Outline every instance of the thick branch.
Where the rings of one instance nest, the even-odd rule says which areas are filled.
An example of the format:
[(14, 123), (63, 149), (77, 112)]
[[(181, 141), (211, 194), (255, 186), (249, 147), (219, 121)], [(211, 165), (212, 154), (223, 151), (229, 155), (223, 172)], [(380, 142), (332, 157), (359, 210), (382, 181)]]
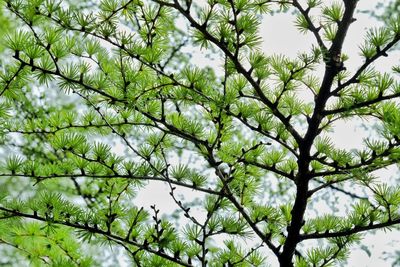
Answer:
[(299, 145), (300, 155), (298, 162), (299, 169), (296, 182), (297, 188), (295, 201), (291, 212), (292, 218), (291, 224), (288, 228), (288, 234), (279, 260), (281, 266), (290, 267), (294, 265), (292, 259), (297, 245), (300, 241), (300, 230), (304, 223), (304, 215), (307, 205), (307, 200), (309, 196), (308, 191), (310, 176), (309, 166), (311, 160), (310, 151), (315, 138), (319, 132), (319, 126), (323, 117), (322, 113), (329, 97), (333, 81), (335, 77), (341, 69), (340, 55), (344, 39), (348, 29), (353, 20), (353, 15), (357, 1), (353, 0), (345, 2), (345, 11), (342, 19), (339, 24), (336, 36), (328, 53), (328, 59), (326, 63), (324, 76), (319, 93), (315, 100), (315, 106), (313, 114), (309, 121), (309, 127), (302, 141)]

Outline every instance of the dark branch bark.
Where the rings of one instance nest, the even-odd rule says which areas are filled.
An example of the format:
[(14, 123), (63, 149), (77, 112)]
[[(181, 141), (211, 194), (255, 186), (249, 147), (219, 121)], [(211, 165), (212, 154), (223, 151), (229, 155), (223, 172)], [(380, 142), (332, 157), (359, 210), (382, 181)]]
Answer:
[(323, 114), (330, 92), (334, 78), (341, 70), (340, 56), (345, 36), (350, 25), (353, 21), (353, 15), (357, 1), (354, 0), (345, 2), (345, 11), (342, 19), (339, 23), (337, 34), (328, 52), (324, 76), (319, 93), (315, 100), (315, 106), (313, 114), (309, 122), (308, 130), (299, 145), (300, 155), (298, 162), (299, 170), (296, 183), (297, 188), (295, 201), (291, 212), (292, 218), (291, 223), (288, 228), (288, 234), (281, 254), (279, 258), (280, 265), (283, 267), (292, 267), (294, 253), (297, 245), (300, 241), (300, 231), (304, 223), (304, 214), (307, 206), (309, 181), (310, 177), (309, 165), (311, 160), (310, 151), (315, 138), (319, 132), (319, 126), (323, 118)]

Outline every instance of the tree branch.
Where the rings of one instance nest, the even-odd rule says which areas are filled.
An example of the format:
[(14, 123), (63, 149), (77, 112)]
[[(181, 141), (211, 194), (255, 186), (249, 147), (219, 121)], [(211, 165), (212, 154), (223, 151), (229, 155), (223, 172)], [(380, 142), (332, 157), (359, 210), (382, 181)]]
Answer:
[(300, 235), (300, 240), (302, 241), (310, 239), (332, 238), (339, 237), (343, 237), (358, 233), (359, 233), (371, 230), (378, 229), (386, 227), (395, 226), (400, 224), (400, 218), (398, 219), (397, 219), (381, 223), (377, 223), (377, 224), (370, 223), (370, 225), (364, 226), (354, 226), (353, 228), (336, 232), (318, 233), (308, 234), (304, 234)]

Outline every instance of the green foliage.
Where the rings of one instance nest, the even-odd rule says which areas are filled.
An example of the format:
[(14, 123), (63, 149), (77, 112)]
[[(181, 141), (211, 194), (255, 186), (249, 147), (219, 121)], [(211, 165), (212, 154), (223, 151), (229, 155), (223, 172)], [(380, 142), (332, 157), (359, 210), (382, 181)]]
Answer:
[[(352, 247), (362, 244), (362, 233), (380, 229), (399, 229), (400, 190), (397, 179), (377, 177), (376, 172), (386, 167), (398, 165), (400, 157), (399, 65), (382, 72), (375, 68), (377, 60), (390, 55), (391, 50), (400, 40), (400, 19), (392, 15), (385, 25), (368, 30), (359, 48), (362, 63), (353, 71), (346, 69), (347, 61), (358, 55), (343, 55), (342, 48), (348, 29), (352, 24), (357, 1), (269, 1), (221, 0), (217, 1), (107, 0), (98, 2), (6, 0), (0, 18), (0, 33), (5, 47), (0, 72), (0, 169), (2, 196), (0, 203), (0, 253), (13, 264), (25, 263), (35, 266), (98, 266), (105, 263), (104, 259), (123, 251), (125, 259), (135, 266), (267, 266), (279, 262), (280, 266), (335, 266), (347, 261)], [(317, 43), (294, 58), (284, 55), (268, 55), (260, 48), (263, 41), (274, 36), (263, 36), (260, 27), (263, 17), (292, 10), (295, 25), (301, 33), (311, 33)], [(339, 147), (331, 136), (336, 122), (355, 121), (362, 118), (370, 134), (354, 149)], [(144, 186), (164, 184), (174, 206), (172, 212), (165, 211), (157, 200), (163, 192), (152, 192), (144, 196)], [(199, 57), (186, 52), (198, 49), (212, 56), (214, 65), (203, 67), (197, 62)], [(327, 201), (331, 210), (321, 211), (317, 207)], [(151, 204), (139, 204), (142, 199), (149, 200)], [(345, 211), (341, 217), (334, 210)]]

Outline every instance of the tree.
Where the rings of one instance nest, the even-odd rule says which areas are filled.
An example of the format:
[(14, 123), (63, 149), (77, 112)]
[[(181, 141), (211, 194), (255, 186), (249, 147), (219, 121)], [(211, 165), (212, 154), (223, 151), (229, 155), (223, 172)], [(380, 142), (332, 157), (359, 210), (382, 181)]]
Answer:
[[(396, 77), (400, 70), (398, 65), (385, 74), (373, 68), (380, 58), (389, 56), (391, 49), (400, 39), (400, 19), (394, 16), (382, 27), (369, 30), (359, 48), (363, 61), (354, 72), (346, 69), (346, 61), (353, 56), (344, 54), (342, 47), (349, 28), (355, 20), (357, 0), (347, 0), (331, 3), (325, 1), (221, 0), (197, 1), (185, 0), (109, 0), (77, 3), (48, 0), (5, 0), (5, 7), (18, 25), (4, 38), (7, 47), (0, 77), (0, 96), (1, 143), (4, 155), (0, 170), (3, 195), (1, 202), (0, 239), (4, 245), (2, 253), (11, 265), (26, 260), (36, 266), (88, 266), (101, 264), (104, 246), (124, 250), (134, 266), (266, 266), (275, 259), (283, 266), (332, 266), (346, 260), (351, 247), (359, 243), (364, 233), (379, 229), (397, 229), (400, 222), (400, 189), (394, 180), (375, 176), (375, 171), (398, 164), (400, 156), (400, 114), (398, 102), (400, 86)], [(281, 11), (292, 11), (298, 31), (312, 34), (314, 41), (309, 50), (294, 58), (278, 55), (267, 55), (259, 48), (263, 39), (258, 28), (263, 17)], [(364, 140), (362, 148), (353, 150), (340, 149), (328, 138), (336, 121), (366, 119), (366, 126), (372, 134)], [(135, 205), (135, 197), (147, 183), (166, 183), (177, 211), (166, 215), (155, 205), (144, 207)], [(326, 201), (333, 207), (338, 196), (348, 215), (342, 217), (334, 211), (311, 213), (310, 204)], [(196, 48), (215, 59), (216, 66), (199, 67), (189, 53)], [(196, 192), (202, 201), (188, 200), (190, 192)]]

